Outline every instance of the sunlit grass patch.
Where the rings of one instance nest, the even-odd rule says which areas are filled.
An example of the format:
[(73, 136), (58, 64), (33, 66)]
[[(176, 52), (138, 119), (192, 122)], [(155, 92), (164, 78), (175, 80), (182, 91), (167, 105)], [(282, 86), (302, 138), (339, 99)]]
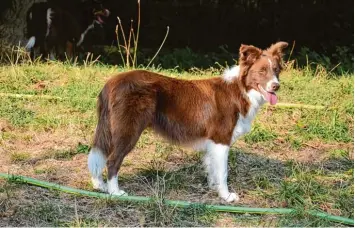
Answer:
[(265, 129), (263, 126), (256, 124), (254, 124), (254, 125), (251, 132), (244, 136), (244, 141), (249, 144), (253, 144), (254, 143), (270, 141), (274, 140), (277, 136), (273, 131)]
[(320, 139), (328, 141), (345, 142), (349, 142), (353, 140), (352, 134), (348, 124), (340, 117), (338, 112), (334, 111), (323, 111), (316, 113), (309, 113), (305, 112), (302, 119), (299, 120), (294, 127), (296, 133), (306, 139), (320, 138)]
[(31, 155), (29, 153), (25, 152), (14, 152), (10, 154), (10, 158), (11, 162), (16, 163), (23, 163), (27, 161), (31, 158)]
[(47, 151), (47, 152), (43, 154), (43, 158), (47, 159), (50, 158), (58, 160), (69, 160), (73, 158), (75, 156), (79, 154), (88, 154), (91, 146), (79, 143), (78, 144), (75, 148), (66, 149), (56, 150)]
[[(226, 224), (245, 226), (340, 226), (307, 214), (306, 210), (313, 209), (347, 217), (353, 216), (353, 115), (353, 75), (340, 75), (336, 77), (313, 75), (312, 71), (290, 69), (281, 74), (281, 89), (278, 93), (279, 102), (316, 105), (322, 105), (325, 109), (263, 107), (252, 125), (252, 131), (236, 142), (230, 153), (228, 185), (241, 196), (240, 205), (255, 207), (286, 207), (296, 209), (297, 213), (286, 216), (268, 216), (224, 214), (217, 214), (199, 207), (183, 209), (165, 207), (161, 202), (165, 199), (174, 199), (221, 204), (217, 194), (209, 190), (205, 171), (201, 161), (204, 154), (170, 144), (158, 137), (149, 129), (144, 131), (135, 148), (124, 162), (119, 177), (119, 185), (130, 194), (153, 197), (157, 200), (146, 205), (100, 201), (83, 197), (70, 197), (42, 189), (23, 186), (22, 193), (30, 192), (31, 197), (20, 195), (16, 196), (25, 203), (16, 209), (21, 214), (15, 213), (11, 225), (16, 226), (203, 226), (215, 226)], [(112, 75), (127, 70), (119, 67), (102, 65), (80, 66), (52, 62), (31, 65), (1, 66), (0, 77), (0, 153), (4, 154), (3, 170), (15, 170), (35, 177), (93, 191), (87, 169), (87, 157), (97, 121), (96, 112), (96, 98), (108, 78)], [(183, 72), (172, 69), (155, 68), (151, 70), (171, 77), (185, 79), (201, 79), (219, 75), (222, 69), (212, 69), (205, 71), (195, 69)], [(48, 213), (47, 217), (37, 213)], [(34, 95), (29, 97), (21, 95)]]

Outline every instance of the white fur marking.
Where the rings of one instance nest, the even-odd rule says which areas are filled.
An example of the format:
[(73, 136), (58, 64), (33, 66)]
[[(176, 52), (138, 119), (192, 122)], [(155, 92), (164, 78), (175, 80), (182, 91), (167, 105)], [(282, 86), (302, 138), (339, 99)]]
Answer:
[[(267, 91), (272, 91), (272, 87), (271, 87), (273, 82), (274, 82), (278, 84), (279, 84), (279, 80), (277, 79), (276, 75), (274, 75), (272, 81), (271, 79), (268, 83), (267, 81), (266, 90)], [(271, 72), (273, 72), (272, 63), (272, 62), (268, 57), (268, 60)]]
[(28, 51), (29, 50), (33, 48), (35, 44), (36, 40), (35, 36), (32, 36), (29, 40), (25, 47)]
[(211, 140), (203, 139), (199, 139), (201, 140), (198, 140), (188, 145), (189, 146), (194, 150), (197, 151), (206, 151), (207, 149), (208, 142)]
[(46, 37), (48, 37), (50, 32), (50, 29), (52, 21), (52, 16), (53, 12), (51, 8), (48, 8), (47, 13), (47, 28)]
[(95, 21), (90, 25), (88, 26), (86, 30), (82, 33), (80, 39), (77, 43), (76, 45), (79, 46), (82, 44), (88, 31), (89, 31), (94, 28), (94, 25)]
[(204, 159), (204, 163), (206, 167), (208, 174), (208, 181), (210, 188), (217, 190), (219, 195), (223, 199), (228, 202), (236, 201), (240, 200), (236, 193), (230, 193), (228, 189), (227, 183), (228, 171), (228, 162), (229, 146), (227, 145), (217, 144), (210, 140), (207, 140), (206, 145), (206, 154)]
[(254, 119), (259, 109), (266, 101), (265, 99), (260, 92), (257, 91), (252, 89), (247, 94), (248, 97), (250, 101), (250, 107), (248, 112), (246, 116), (244, 116), (240, 114), (236, 125), (233, 131), (233, 133), (231, 141), (231, 145), (241, 136), (249, 132), (250, 132), (253, 119)]
[(88, 158), (88, 167), (90, 172), (92, 176), (92, 183), (94, 188), (100, 190), (104, 192), (107, 192), (107, 186), (105, 182), (103, 180), (102, 173), (104, 168), (106, 164), (106, 159), (101, 150), (97, 148), (92, 148), (90, 151)]
[(237, 64), (237, 66), (235, 66), (231, 68), (225, 70), (223, 74), (223, 79), (227, 82), (232, 82), (236, 77), (237, 79), (240, 73), (240, 68)]
[(269, 66), (270, 64), (270, 68), (272, 71), (272, 62), (268, 57)]
[(276, 83), (279, 84), (279, 81), (275, 75), (274, 75), (272, 80), (268, 81), (266, 87), (266, 91), (272, 91), (272, 83)]
[(102, 178), (103, 177), (92, 177), (91, 181), (92, 179), (93, 188), (99, 190), (103, 192), (107, 192), (108, 191), (107, 186), (107, 185)]
[(115, 176), (114, 176), (109, 180), (108, 181), (108, 193), (112, 195), (123, 196), (121, 195), (126, 195), (128, 194), (124, 191), (119, 189), (118, 184), (118, 179), (117, 175)]
[(55, 55), (53, 51), (50, 51), (49, 59), (54, 61), (55, 59)]

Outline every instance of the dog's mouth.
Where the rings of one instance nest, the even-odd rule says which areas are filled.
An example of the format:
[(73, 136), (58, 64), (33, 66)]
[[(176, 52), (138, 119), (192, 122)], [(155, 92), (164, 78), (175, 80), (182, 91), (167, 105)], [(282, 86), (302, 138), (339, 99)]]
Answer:
[(105, 23), (104, 22), (104, 18), (106, 18), (110, 15), (110, 11), (106, 9), (102, 10), (100, 10), (95, 12), (94, 14), (97, 21), (101, 24)]
[(267, 91), (259, 84), (258, 83), (258, 88), (260, 92), (263, 96), (265, 100), (269, 102), (271, 105), (275, 105), (276, 104), (278, 100), (277, 96), (275, 92), (271, 92)]

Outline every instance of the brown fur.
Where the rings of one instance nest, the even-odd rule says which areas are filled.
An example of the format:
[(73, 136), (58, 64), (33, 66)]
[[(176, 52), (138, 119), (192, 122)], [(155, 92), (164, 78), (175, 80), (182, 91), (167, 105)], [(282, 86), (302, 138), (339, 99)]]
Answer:
[[(98, 101), (98, 122), (93, 145), (102, 150), (107, 158), (108, 176), (109, 180), (117, 173), (125, 156), (132, 150), (144, 129), (150, 127), (170, 141), (179, 144), (191, 143), (203, 139), (209, 139), (219, 144), (230, 145), (234, 128), (241, 113), (244, 117), (248, 112), (250, 103), (245, 93), (251, 89), (257, 89), (257, 84), (264, 84), (272, 77), (268, 74), (263, 74), (261, 70), (265, 64), (270, 64), (261, 55), (266, 55), (272, 58), (277, 66), (282, 58), (277, 52), (283, 45), (275, 44), (276, 46), (264, 51), (252, 46), (242, 45), (240, 49), (240, 62), (241, 72), (240, 77), (229, 83), (220, 78), (214, 78), (203, 80), (180, 80), (163, 76), (159, 74), (142, 70), (135, 70), (119, 74), (110, 79), (99, 94)], [(277, 55), (278, 60), (273, 56)]]

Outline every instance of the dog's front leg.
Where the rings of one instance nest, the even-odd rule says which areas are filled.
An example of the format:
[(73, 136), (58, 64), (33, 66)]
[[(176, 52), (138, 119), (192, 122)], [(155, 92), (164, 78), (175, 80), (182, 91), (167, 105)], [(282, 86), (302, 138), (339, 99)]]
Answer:
[(227, 184), (228, 170), (228, 156), (230, 147), (228, 145), (218, 144), (214, 143), (213, 141), (209, 141), (207, 147), (206, 155), (205, 160), (205, 164), (207, 169), (208, 175), (209, 186), (213, 189), (217, 190), (220, 197), (228, 202), (238, 201), (239, 199), (238, 194), (229, 192)]

